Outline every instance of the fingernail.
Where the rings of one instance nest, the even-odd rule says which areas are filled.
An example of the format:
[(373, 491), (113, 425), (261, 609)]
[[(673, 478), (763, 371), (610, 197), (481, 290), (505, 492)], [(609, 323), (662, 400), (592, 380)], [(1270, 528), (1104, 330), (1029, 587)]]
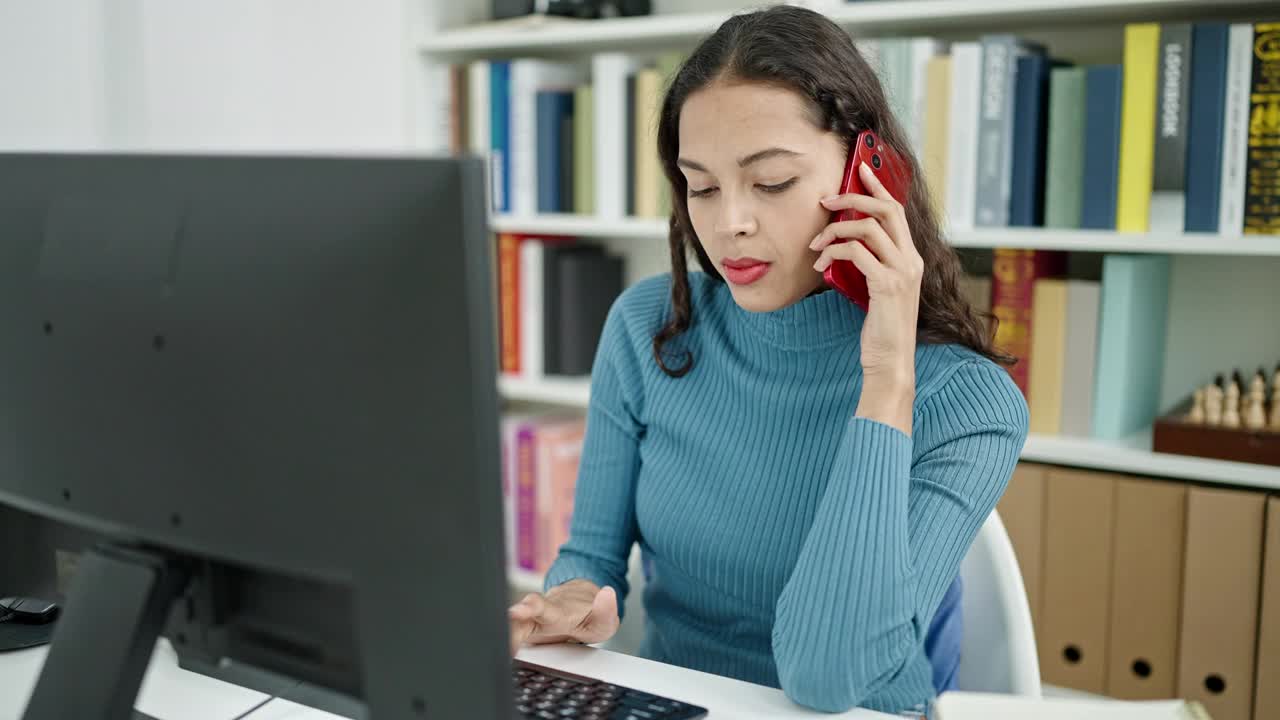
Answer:
[(864, 171), (871, 174), (871, 169), (865, 161), (860, 163), (860, 172)]
[(820, 239), (821, 233), (812, 239), (809, 245), (810, 249), (816, 249)]
[(840, 196), (836, 195), (832, 195), (821, 198), (820, 203), (826, 204), (836, 200)]

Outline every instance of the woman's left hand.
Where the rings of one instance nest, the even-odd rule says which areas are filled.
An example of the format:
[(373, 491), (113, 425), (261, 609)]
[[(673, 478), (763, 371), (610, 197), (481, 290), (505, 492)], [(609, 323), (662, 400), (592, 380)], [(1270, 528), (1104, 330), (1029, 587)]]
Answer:
[[(864, 379), (857, 415), (886, 422), (910, 434), (912, 404), (914, 399), (916, 331), (924, 263), (913, 242), (903, 206), (890, 195), (865, 162), (859, 169), (861, 180), (869, 195), (847, 194), (823, 199), (822, 204), (828, 210), (854, 209), (869, 217), (829, 224), (811, 243), (811, 249), (822, 252), (813, 267), (821, 273), (835, 260), (851, 260), (867, 279), (870, 302), (861, 337), (861, 361)], [(863, 242), (834, 242), (839, 239), (859, 240)]]

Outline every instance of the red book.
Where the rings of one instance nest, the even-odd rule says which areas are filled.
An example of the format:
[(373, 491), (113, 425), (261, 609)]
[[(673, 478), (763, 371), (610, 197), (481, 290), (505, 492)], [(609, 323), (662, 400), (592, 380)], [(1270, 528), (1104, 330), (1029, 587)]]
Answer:
[(500, 338), (500, 368), (503, 373), (520, 373), (519, 278), (519, 252), (520, 236), (508, 233), (500, 233), (498, 237), (498, 291)]
[(1017, 363), (1008, 370), (1018, 387), (1029, 400), (1029, 365), (1031, 345), (1034, 286), (1038, 278), (1062, 276), (1066, 268), (1066, 254), (1062, 252), (997, 248), (993, 252), (992, 289), (992, 311), (997, 321), (995, 344), (998, 349), (1017, 358)]

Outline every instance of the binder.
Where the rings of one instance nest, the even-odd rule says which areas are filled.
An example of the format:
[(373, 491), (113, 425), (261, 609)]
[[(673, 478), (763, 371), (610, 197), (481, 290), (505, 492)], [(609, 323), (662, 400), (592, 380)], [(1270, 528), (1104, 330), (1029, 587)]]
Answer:
[(1253, 720), (1280, 718), (1280, 497), (1272, 497), (1268, 502), (1266, 539), (1262, 580), (1261, 610), (1255, 679), (1257, 683)]
[(1048, 467), (1020, 461), (1016, 466), (1009, 484), (997, 507), (999, 514), (1009, 536), (1022, 576), (1027, 596), (1036, 636), (1041, 636), (1042, 568), (1045, 485)]
[(1113, 545), (1115, 480), (1108, 474), (1052, 468), (1048, 473), (1046, 488), (1042, 615), (1042, 640), (1039, 644), (1040, 666), (1045, 683), (1101, 694), (1105, 693), (1111, 592), (1111, 561)]
[(1151, 700), (1175, 697), (1177, 656), (1187, 489), (1181, 483), (1119, 478), (1116, 485), (1114, 542), (1107, 695), (1125, 700)]
[(1216, 489), (1193, 488), (1189, 491), (1186, 521), (1186, 539), (1177, 696), (1202, 702), (1214, 720), (1251, 720), (1254, 695), (1254, 664), (1257, 636), (1265, 496), (1259, 493)]

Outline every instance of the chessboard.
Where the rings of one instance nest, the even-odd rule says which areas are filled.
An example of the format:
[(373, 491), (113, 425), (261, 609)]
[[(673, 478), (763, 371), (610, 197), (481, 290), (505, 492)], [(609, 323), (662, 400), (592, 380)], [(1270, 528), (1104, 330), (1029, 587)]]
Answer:
[(1219, 374), (1212, 383), (1195, 389), (1190, 398), (1172, 412), (1157, 419), (1154, 428), (1153, 451), (1269, 465), (1280, 465), (1280, 366), (1278, 366), (1269, 389), (1266, 375), (1262, 369), (1246, 380), (1237, 370), (1229, 377)]

